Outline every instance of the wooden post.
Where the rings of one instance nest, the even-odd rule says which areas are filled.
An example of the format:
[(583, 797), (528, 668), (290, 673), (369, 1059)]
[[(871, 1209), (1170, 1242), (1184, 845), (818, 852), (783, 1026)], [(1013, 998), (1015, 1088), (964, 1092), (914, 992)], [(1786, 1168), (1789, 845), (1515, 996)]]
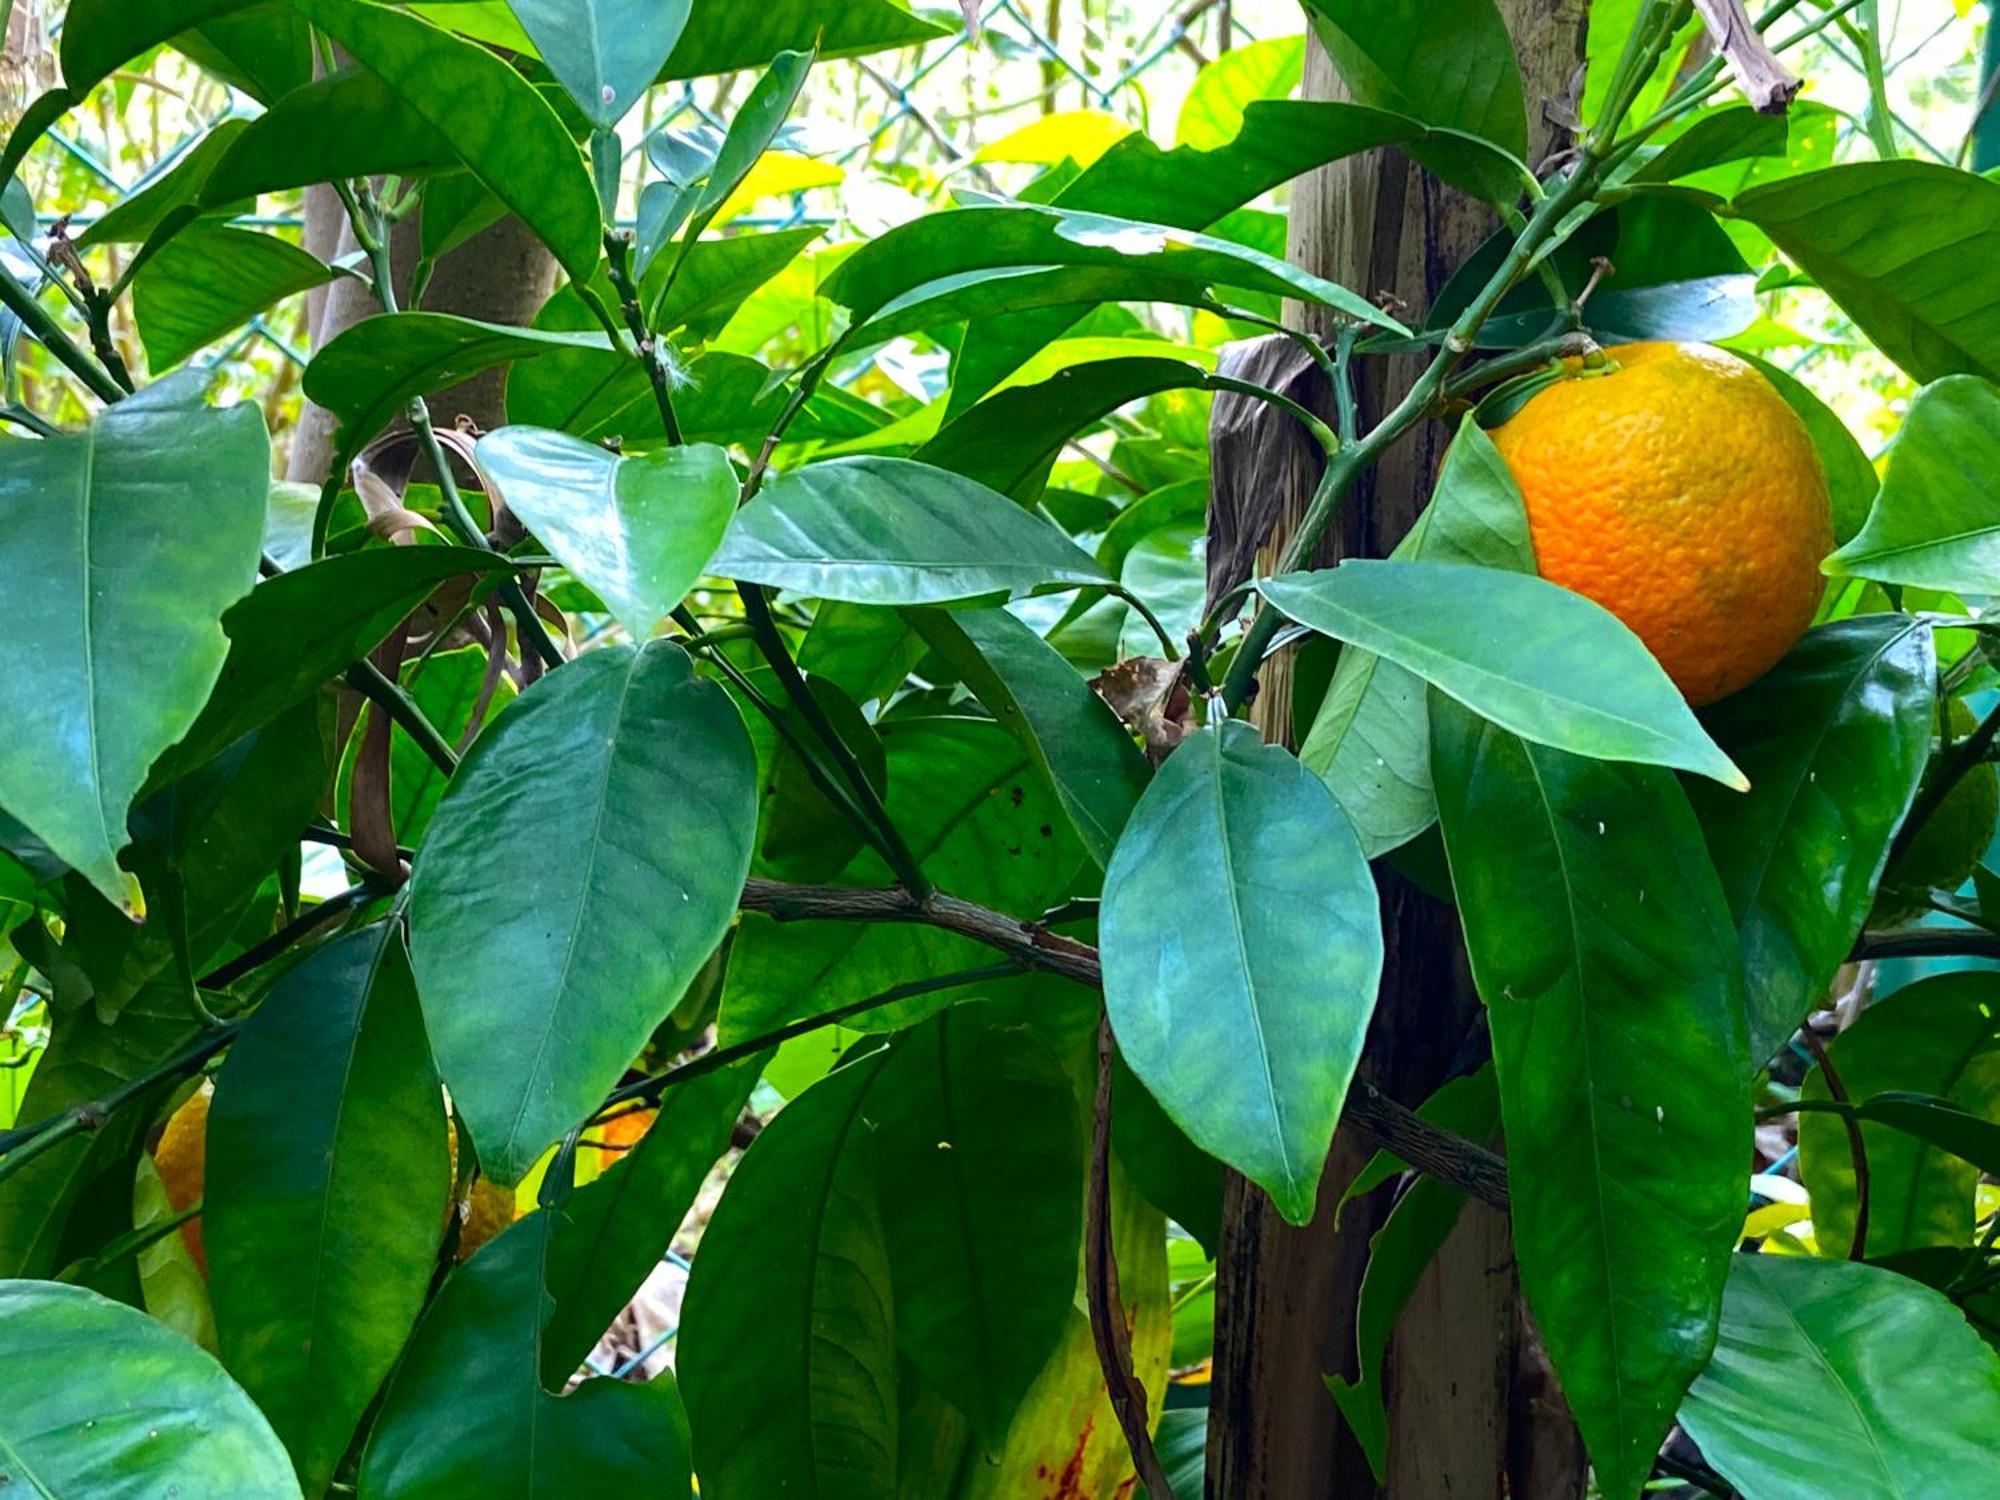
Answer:
[[(1351, 1205), (1335, 1235), (1330, 1211), (1371, 1150), (1344, 1131), (1334, 1143), (1316, 1222), (1302, 1231), (1285, 1226), (1263, 1194), (1232, 1174), (1225, 1189), (1209, 1451), (1209, 1494), (1217, 1500), (1557, 1500), (1583, 1495), (1582, 1454), (1519, 1308), (1506, 1220), (1490, 1209), (1470, 1204), (1406, 1308), (1388, 1357), (1389, 1473), (1380, 1487), (1322, 1384), (1323, 1372), (1353, 1374), (1354, 1309), (1372, 1235), (1387, 1208), (1383, 1193)], [(1386, 295), (1404, 321), (1419, 321), (1450, 274), (1498, 225), (1493, 211), (1422, 174), (1397, 152), (1384, 150), (1337, 164), (1301, 182), (1294, 197), (1289, 253), (1294, 263), (1369, 296)], [(1454, 910), (1378, 864), (1386, 943), (1385, 974), (1363, 1074), (1402, 1102), (1417, 1103), (1448, 1074), (1479, 1013)], [(1514, 39), (1527, 87), (1535, 160), (1559, 143), (1561, 107), (1579, 74), (1587, 0), (1497, 0)], [(1386, 556), (1423, 508), (1450, 433), (1434, 422), (1403, 440), (1350, 500), (1327, 556)], [(1259, 413), (1261, 443), (1227, 442), (1224, 427), (1239, 419), (1218, 401), (1216, 490), (1222, 504), (1254, 465), (1281, 500), (1275, 542), (1299, 523), (1318, 464), (1281, 429), (1282, 416)], [(1365, 360), (1357, 383), (1363, 426), (1390, 408), (1416, 375), (1415, 360)], [(1252, 716), (1269, 739), (1288, 740), (1291, 715), (1290, 664), (1281, 658), (1265, 668)], [(1342, 98), (1341, 85), (1318, 43), (1311, 44), (1303, 89), (1307, 98)], [(1300, 376), (1301, 399), (1327, 413), (1328, 395), (1315, 374)], [(1330, 332), (1319, 320), (1293, 307), (1294, 325)], [(1274, 347), (1247, 354), (1268, 364), (1284, 360)]]

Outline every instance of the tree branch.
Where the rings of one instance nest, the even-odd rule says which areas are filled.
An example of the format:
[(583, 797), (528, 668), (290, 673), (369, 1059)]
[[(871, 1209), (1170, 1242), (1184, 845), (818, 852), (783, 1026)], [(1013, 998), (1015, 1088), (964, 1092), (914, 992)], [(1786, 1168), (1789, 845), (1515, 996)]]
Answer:
[[(1103, 987), (1098, 949), (1027, 921), (940, 892), (920, 900), (898, 889), (802, 886), (754, 878), (747, 882), (739, 907), (785, 921), (809, 920), (918, 923), (950, 931), (1005, 953), (1025, 967), (1050, 972), (1091, 988)], [(1342, 1119), (1413, 1167), (1503, 1211), (1509, 1205), (1505, 1160), (1477, 1145), (1435, 1125), (1365, 1083), (1355, 1083), (1348, 1094)]]

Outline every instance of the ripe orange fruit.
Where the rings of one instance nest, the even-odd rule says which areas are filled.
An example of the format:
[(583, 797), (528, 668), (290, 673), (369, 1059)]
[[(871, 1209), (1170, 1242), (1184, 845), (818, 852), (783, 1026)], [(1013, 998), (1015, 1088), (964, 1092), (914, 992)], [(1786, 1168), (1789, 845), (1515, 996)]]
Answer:
[[(169, 1118), (154, 1152), (154, 1163), (173, 1210), (180, 1213), (203, 1197), (205, 1176), (205, 1133), (213, 1091), (212, 1084), (205, 1081)], [(179, 1230), (200, 1274), (205, 1278), (207, 1271), (200, 1216), (182, 1223)]]
[(1826, 482), (1803, 422), (1753, 366), (1724, 351), (1693, 343), (1645, 343), (1613, 348), (1608, 373), (1576, 372), (1539, 392), (1491, 435), (1521, 488), (1541, 575), (1606, 607), (1640, 637), (1693, 705), (1709, 704), (1757, 679), (1783, 656), (1811, 624), (1823, 586), (1818, 564), (1833, 546)]
[(601, 1128), (603, 1143), (607, 1149), (607, 1162), (627, 1152), (642, 1139), (658, 1114), (657, 1108), (641, 1108), (626, 1111), (607, 1120)]

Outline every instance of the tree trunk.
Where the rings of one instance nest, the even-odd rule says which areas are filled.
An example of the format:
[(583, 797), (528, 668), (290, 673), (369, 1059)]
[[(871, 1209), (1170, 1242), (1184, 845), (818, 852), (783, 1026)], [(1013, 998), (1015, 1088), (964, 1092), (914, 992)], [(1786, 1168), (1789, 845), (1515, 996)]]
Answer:
[[(502, 218), (441, 259), (423, 295), (421, 307), (493, 323), (524, 325), (531, 321), (554, 287), (557, 270), (552, 256), (517, 218)], [(315, 351), (350, 326), (380, 310), (372, 290), (350, 277), (309, 295), (307, 318)], [(493, 369), (431, 397), (436, 420), (443, 428), (465, 414), (485, 430), (504, 424), (505, 367)], [(316, 485), (324, 479), (333, 451), (335, 420), (323, 408), (306, 404), (287, 453), (287, 478)], [(309, 251), (327, 260), (357, 249), (343, 210), (331, 188), (316, 185), (306, 193), (305, 240)], [(418, 218), (413, 215), (394, 226), (390, 247), (400, 291), (406, 291), (417, 257)]]
[[(1209, 1493), (1218, 1500), (1500, 1500), (1559, 1500), (1584, 1493), (1581, 1451), (1520, 1310), (1505, 1216), (1471, 1203), (1404, 1310), (1385, 1365), (1390, 1434), (1386, 1481), (1379, 1485), (1323, 1386), (1322, 1373), (1354, 1374), (1354, 1316), (1369, 1240), (1389, 1208), (1385, 1191), (1349, 1205), (1336, 1235), (1331, 1209), (1372, 1150), (1345, 1130), (1336, 1135), (1314, 1225), (1300, 1231), (1284, 1224), (1264, 1194), (1232, 1174), (1225, 1191), (1209, 1448)], [(1400, 154), (1389, 149), (1335, 164), (1299, 184), (1292, 209), (1290, 255), (1298, 265), (1370, 296), (1387, 293), (1404, 321), (1420, 320), (1450, 274), (1498, 224), (1494, 212), (1419, 172)], [(1386, 952), (1382, 990), (1361, 1073), (1395, 1098), (1415, 1105), (1449, 1074), (1479, 1015), (1454, 910), (1378, 863)], [(1425, 504), (1451, 430), (1435, 422), (1406, 437), (1349, 499), (1327, 556), (1386, 556)], [(1565, 98), (1583, 55), (1585, 0), (1498, 0), (1515, 41), (1530, 101), (1533, 160), (1548, 153), (1556, 133), (1540, 103)], [(1279, 435), (1283, 416), (1260, 415), (1266, 456), (1279, 447), (1277, 546), (1298, 523), (1318, 474), (1317, 461)], [(1357, 383), (1363, 427), (1390, 408), (1418, 373), (1415, 359), (1363, 360)], [(1268, 739), (1289, 739), (1292, 663), (1282, 658), (1266, 664), (1252, 713)], [(1341, 85), (1318, 43), (1311, 44), (1303, 88), (1306, 98), (1341, 98)], [(1290, 309), (1296, 325), (1327, 333), (1321, 310)], [(1328, 393), (1308, 380), (1300, 388), (1325, 413)], [(1218, 448), (1217, 501), (1233, 485)]]

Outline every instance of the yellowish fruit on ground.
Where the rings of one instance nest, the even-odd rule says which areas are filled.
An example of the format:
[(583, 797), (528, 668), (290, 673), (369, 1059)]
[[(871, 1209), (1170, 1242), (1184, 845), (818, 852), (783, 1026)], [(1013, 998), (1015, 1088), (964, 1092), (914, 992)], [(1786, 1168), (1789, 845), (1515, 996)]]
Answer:
[(1821, 561), (1833, 546), (1826, 482), (1804, 425), (1757, 369), (1730, 353), (1697, 343), (1646, 343), (1613, 347), (1608, 372), (1576, 371), (1538, 393), (1491, 435), (1522, 490), (1539, 569), (1543, 577), (1590, 598), (1618, 617), (1646, 644), (1692, 705), (1704, 705), (1748, 685), (1775, 664), (1809, 627), (1822, 591)]
[[(174, 1212), (181, 1213), (203, 1197), (205, 1174), (205, 1133), (213, 1091), (211, 1083), (205, 1081), (169, 1118), (154, 1152), (154, 1163)], [(200, 1274), (205, 1278), (207, 1271), (200, 1216), (182, 1223), (179, 1230)]]
[(473, 1186), (469, 1195), (457, 1250), (457, 1259), (462, 1262), (515, 1221), (519, 1214), (514, 1191), (482, 1176)]

